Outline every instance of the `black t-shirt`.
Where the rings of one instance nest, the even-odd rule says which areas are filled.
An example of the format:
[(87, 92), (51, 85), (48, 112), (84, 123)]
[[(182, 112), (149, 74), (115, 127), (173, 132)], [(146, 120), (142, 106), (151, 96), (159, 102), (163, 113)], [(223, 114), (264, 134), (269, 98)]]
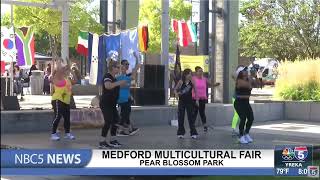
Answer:
[[(252, 88), (248, 88), (240, 87), (242, 88), (235, 87), (235, 91), (236, 95), (246, 95), (250, 96), (251, 94)], [(249, 81), (248, 78), (247, 81)]]
[(112, 89), (106, 89), (104, 85), (105, 82), (109, 82), (113, 83), (117, 81), (116, 80), (110, 73), (106, 73), (103, 79), (103, 90), (102, 95), (100, 100), (103, 104), (104, 105), (116, 105), (119, 94), (119, 91), (120, 87), (118, 86)]
[(179, 90), (180, 95), (179, 98), (179, 100), (180, 100), (187, 103), (188, 102), (192, 102), (192, 91), (193, 85), (190, 81), (187, 85), (184, 81)]

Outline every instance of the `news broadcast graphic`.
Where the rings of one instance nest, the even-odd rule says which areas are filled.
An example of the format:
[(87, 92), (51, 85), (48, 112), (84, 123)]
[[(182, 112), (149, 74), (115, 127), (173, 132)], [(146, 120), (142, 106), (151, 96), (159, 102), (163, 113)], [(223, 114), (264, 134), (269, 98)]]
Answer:
[(179, 150), (113, 150), (99, 150), (79, 149), (57, 150), (47, 149), (49, 150), (11, 150), (1, 150), (1, 173), (4, 175), (52, 175), (56, 174), (67, 175), (273, 175), (274, 169), (274, 150), (246, 149), (227, 149), (223, 150), (203, 149), (199, 150), (197, 149), (189, 150), (185, 149)]
[[(309, 168), (308, 167), (315, 167), (313, 166), (312, 166), (313, 160), (313, 149), (312, 145), (279, 145), (275, 147), (274, 158), (274, 165), (275, 175), (278, 176), (308, 176), (309, 172)], [(313, 168), (311, 168), (310, 173), (311, 175), (311, 170), (314, 175), (316, 170)]]
[(319, 178), (319, 166), (308, 166), (308, 177), (312, 177)]

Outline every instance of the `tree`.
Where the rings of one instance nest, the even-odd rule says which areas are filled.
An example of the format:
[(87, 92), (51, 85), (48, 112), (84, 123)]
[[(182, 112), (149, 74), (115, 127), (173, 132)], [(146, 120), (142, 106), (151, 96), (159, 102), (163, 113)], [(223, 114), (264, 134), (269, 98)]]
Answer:
[[(23, 26), (32, 26), (35, 32), (37, 38), (36, 48), (38, 48), (37, 45), (40, 45), (38, 41), (43, 41), (48, 43), (52, 54), (53, 55), (58, 55), (60, 51), (61, 47), (61, 12), (57, 10), (53, 9), (46, 8), (46, 9), (34, 7), (18, 6), (14, 6), (14, 24), (16, 27)], [(93, 18), (95, 11), (87, 11), (86, 8), (93, 0), (78, 0), (71, 3), (70, 7), (69, 20), (70, 24), (69, 33), (69, 47), (75, 47), (77, 43), (78, 34), (79, 30), (89, 31), (96, 33), (103, 33), (103, 26), (94, 20), (96, 19)], [(51, 2), (51, 0), (29, 0), (33, 2), (37, 2), (46, 3)], [(42, 52), (48, 52), (47, 47), (40, 46)]]
[(242, 0), (241, 5), (240, 12), (244, 18), (240, 25), (240, 51), (242, 55), (258, 57), (273, 57), (283, 61), (284, 59), (293, 60), (299, 58), (313, 58), (320, 57), (320, 0)]
[[(162, 12), (161, 5), (161, 0), (143, 0), (140, 8), (139, 15), (139, 20), (140, 22), (148, 24), (149, 30), (149, 47), (148, 51), (151, 52), (155, 53), (159, 53), (161, 49), (161, 16)], [(184, 0), (174, 0), (170, 2), (169, 17), (170, 17), (169, 21), (172, 19), (181, 19), (188, 20), (191, 16), (191, 9), (192, 7), (190, 3), (184, 2)], [(168, 42), (170, 52), (174, 52), (175, 50), (176, 42), (177, 38), (175, 33), (171, 31), (169, 31), (169, 44)]]

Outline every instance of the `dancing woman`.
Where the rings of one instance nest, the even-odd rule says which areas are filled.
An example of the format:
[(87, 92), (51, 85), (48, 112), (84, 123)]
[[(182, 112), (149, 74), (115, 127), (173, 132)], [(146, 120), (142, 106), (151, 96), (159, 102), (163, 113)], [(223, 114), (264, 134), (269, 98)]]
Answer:
[(65, 118), (64, 119), (64, 123), (65, 137), (67, 139), (75, 140), (75, 136), (70, 133), (70, 102), (72, 91), (72, 84), (69, 78), (70, 72), (70, 68), (68, 64), (64, 65), (62, 63), (62, 59), (58, 59), (56, 62), (56, 69), (55, 69), (51, 78), (51, 82), (52, 82), (54, 87), (54, 91), (52, 95), (52, 101), (51, 101), (54, 111), (54, 119), (52, 125), (52, 129), (51, 140), (57, 141), (60, 140), (59, 133), (58, 135), (57, 130), (61, 117)]

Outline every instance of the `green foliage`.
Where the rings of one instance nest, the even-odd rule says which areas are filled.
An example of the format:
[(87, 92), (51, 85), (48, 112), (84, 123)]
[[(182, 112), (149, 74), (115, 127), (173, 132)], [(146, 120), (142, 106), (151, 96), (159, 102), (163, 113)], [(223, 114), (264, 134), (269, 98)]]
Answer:
[[(36, 41), (45, 41), (48, 45), (51, 38), (57, 48), (54, 50), (58, 51), (61, 43), (61, 12), (55, 9), (31, 7), (21, 6), (14, 6), (14, 23), (15, 27), (26, 26), (32, 26), (35, 32), (36, 36)], [(98, 33), (103, 33), (103, 26), (97, 22), (95, 20), (93, 17), (97, 11), (97, 8), (87, 12), (86, 8), (92, 0), (78, 0), (73, 2), (70, 6), (69, 19), (70, 24), (69, 29), (69, 47), (75, 47), (77, 43), (78, 34), (79, 30), (83, 30)], [(43, 52), (48, 51), (48, 46), (45, 47), (41, 46), (36, 46), (37, 50)], [(30, 0), (28, 1), (46, 3), (51, 2), (51, 0)]]
[(320, 85), (314, 81), (310, 81), (304, 84), (289, 86), (288, 87), (283, 89), (279, 94), (283, 99), (288, 100), (296, 100), (294, 101), (303, 100), (313, 100), (320, 101)]
[(298, 58), (313, 58), (320, 57), (320, 1), (314, 0), (288, 0), (284, 1), (280, 0), (242, 0), (241, 5), (240, 12), (245, 19), (241, 21), (240, 28), (240, 51), (242, 56), (250, 56), (262, 58), (265, 57), (273, 57), (282, 60), (286, 59), (291, 60)]
[[(148, 24), (149, 30), (149, 52), (158, 53), (160, 52), (161, 48), (161, 15), (162, 11), (161, 6), (161, 0), (143, 0), (141, 7), (140, 5), (139, 16), (139, 22)], [(172, 19), (181, 19), (188, 20), (191, 16), (191, 8), (192, 8), (191, 4), (186, 2), (183, 0), (173, 0), (170, 5), (169, 14), (169, 21)], [(170, 53), (175, 51), (176, 39), (177, 39), (175, 33), (170, 30), (169, 31), (169, 49)]]
[(275, 90), (277, 98), (285, 100), (311, 100), (320, 101), (320, 59), (314, 60), (309, 60), (290, 62), (285, 62), (281, 63), (278, 69), (279, 77), (276, 82)]
[(1, 26), (5, 26), (10, 27), (11, 25), (10, 19), (10, 15), (8, 14), (3, 14), (5, 15), (1, 16)]

